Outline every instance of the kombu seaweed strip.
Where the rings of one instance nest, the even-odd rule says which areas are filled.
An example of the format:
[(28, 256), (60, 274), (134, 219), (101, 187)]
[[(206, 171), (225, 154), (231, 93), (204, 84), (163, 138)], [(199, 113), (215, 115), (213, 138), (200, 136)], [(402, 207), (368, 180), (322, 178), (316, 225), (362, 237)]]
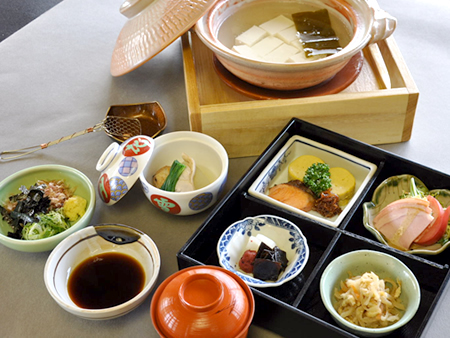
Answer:
[(331, 55), (343, 49), (340, 45), (339, 40), (334, 30), (331, 26), (331, 21), (327, 9), (323, 9), (312, 12), (302, 12), (291, 14), (295, 24), (298, 36), (302, 42), (303, 48), (307, 57), (311, 57), (317, 55)]

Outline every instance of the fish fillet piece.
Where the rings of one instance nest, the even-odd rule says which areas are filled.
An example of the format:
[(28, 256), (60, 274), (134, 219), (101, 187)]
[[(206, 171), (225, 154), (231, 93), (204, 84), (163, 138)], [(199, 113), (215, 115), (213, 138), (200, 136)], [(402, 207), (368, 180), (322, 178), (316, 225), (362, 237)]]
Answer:
[(374, 218), (373, 223), (374, 227), (378, 230), (394, 245), (404, 250), (408, 250), (413, 242), (427, 227), (433, 220), (432, 211), (427, 200), (416, 198), (407, 198), (403, 199), (397, 200), (389, 204)]
[(273, 198), (281, 202), (307, 212), (313, 209), (315, 201), (314, 196), (307, 190), (309, 190), (301, 181), (297, 180), (293, 180), (286, 183), (276, 185), (269, 189), (269, 197)]

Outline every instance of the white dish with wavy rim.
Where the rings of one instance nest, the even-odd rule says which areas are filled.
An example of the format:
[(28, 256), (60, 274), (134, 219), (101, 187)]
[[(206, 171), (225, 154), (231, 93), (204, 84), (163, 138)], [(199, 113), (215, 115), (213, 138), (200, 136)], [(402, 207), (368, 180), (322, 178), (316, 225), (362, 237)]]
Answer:
[[(410, 178), (414, 177), (417, 186), (427, 190), (428, 189), (420, 179), (412, 175), (405, 174), (390, 177), (383, 181), (375, 190), (371, 202), (367, 202), (363, 204), (363, 210), (364, 214), (363, 219), (363, 223), (366, 229), (374, 235), (378, 241), (386, 245), (390, 246), (386, 239), (384, 237), (377, 229), (373, 227), (373, 218), (386, 206), (390, 203), (398, 199), (403, 192), (410, 192)], [(450, 246), (450, 240), (443, 244), (436, 244), (428, 246), (413, 245), (409, 251), (404, 251), (412, 254), (435, 255), (440, 253)], [(441, 204), (445, 208), (450, 206), (450, 190), (444, 189), (434, 189), (429, 191), (429, 194), (434, 196)], [(448, 230), (446, 236), (450, 235)]]
[[(297, 135), (291, 137), (262, 172), (248, 190), (249, 194), (266, 202), (298, 214), (324, 224), (334, 227), (338, 227), (362, 192), (364, 188), (377, 170), (376, 165), (334, 148)], [(355, 192), (349, 203), (345, 206), (340, 214), (331, 218), (326, 218), (314, 211), (306, 212), (278, 201), (268, 196), (268, 189), (274, 185), (288, 182), (288, 167), (291, 162), (301, 155), (313, 155), (320, 158), (331, 167), (341, 167), (350, 171), (356, 179)]]
[[(299, 228), (293, 223), (280, 217), (271, 215), (260, 215), (253, 217), (248, 217), (238, 221), (229, 226), (221, 236), (217, 246), (217, 253), (219, 258), (219, 262), (222, 267), (236, 274), (240, 277), (250, 286), (261, 288), (272, 287), (277, 287), (294, 278), (304, 269), (309, 257), (309, 249), (306, 239)], [(239, 261), (244, 252), (250, 236), (255, 236), (261, 234), (269, 238), (275, 242), (280, 249), (285, 251), (288, 261), (288, 266), (275, 282), (269, 281), (264, 281), (254, 278), (252, 274), (246, 273), (239, 269)]]

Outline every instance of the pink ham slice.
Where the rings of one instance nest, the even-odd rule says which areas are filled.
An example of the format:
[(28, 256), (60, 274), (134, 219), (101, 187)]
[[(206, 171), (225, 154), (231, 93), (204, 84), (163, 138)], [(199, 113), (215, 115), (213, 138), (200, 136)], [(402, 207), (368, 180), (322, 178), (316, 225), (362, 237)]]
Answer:
[(374, 218), (373, 223), (374, 227), (378, 230), (394, 245), (404, 250), (408, 250), (415, 239), (424, 231), (434, 218), (432, 215), (432, 210), (429, 206), (429, 201), (417, 198), (406, 198), (404, 199), (397, 200), (389, 204)]

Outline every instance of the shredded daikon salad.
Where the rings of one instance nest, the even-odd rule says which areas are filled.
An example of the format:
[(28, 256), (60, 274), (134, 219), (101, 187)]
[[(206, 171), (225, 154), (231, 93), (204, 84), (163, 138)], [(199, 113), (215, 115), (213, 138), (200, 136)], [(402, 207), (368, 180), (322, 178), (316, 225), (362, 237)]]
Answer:
[[(367, 272), (360, 276), (352, 277), (349, 272), (350, 278), (340, 282), (340, 291), (336, 288), (334, 294), (337, 301), (335, 307), (338, 313), (346, 320), (358, 326), (370, 328), (379, 328), (391, 325), (399, 320), (401, 316), (401, 311), (406, 310), (400, 299), (401, 289), (401, 283), (397, 278), (397, 283), (390, 278), (381, 279), (373, 272)], [(390, 288), (385, 284), (390, 284)]]

